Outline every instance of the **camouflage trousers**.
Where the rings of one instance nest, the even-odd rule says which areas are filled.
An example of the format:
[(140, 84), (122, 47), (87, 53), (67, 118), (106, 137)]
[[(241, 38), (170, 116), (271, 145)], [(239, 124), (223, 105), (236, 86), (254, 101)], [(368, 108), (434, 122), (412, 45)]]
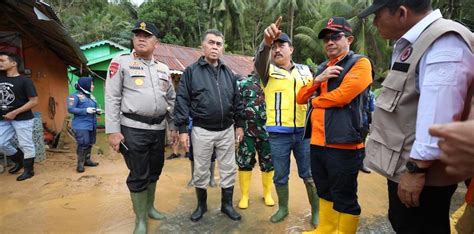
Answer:
[(245, 137), (238, 147), (238, 151), (236, 155), (236, 160), (239, 170), (246, 171), (251, 171), (256, 163), (256, 155), (258, 152), (258, 159), (261, 172), (266, 172), (273, 171), (274, 169), (271, 157), (270, 145), (268, 140), (263, 140), (259, 138), (247, 136), (243, 136)]

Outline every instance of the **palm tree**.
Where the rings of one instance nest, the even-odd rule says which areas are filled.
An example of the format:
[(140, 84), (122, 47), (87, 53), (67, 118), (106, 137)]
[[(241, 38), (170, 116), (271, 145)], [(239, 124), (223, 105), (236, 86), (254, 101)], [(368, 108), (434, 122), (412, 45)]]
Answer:
[(230, 32), (230, 39), (235, 39), (230, 42), (235, 41), (237, 36), (241, 46), (241, 51), (243, 54), (244, 48), (244, 44), (242, 36), (242, 32), (245, 31), (245, 27), (243, 23), (243, 13), (247, 6), (247, 1), (243, 0), (200, 0), (199, 4), (202, 9), (207, 11), (210, 18), (209, 21), (208, 28), (215, 28), (221, 30), (224, 34), (225, 38)]
[(267, 6), (266, 12), (272, 12), (275, 17), (282, 12), (286, 11), (287, 17), (282, 20), (289, 20), (289, 24), (287, 26), (287, 31), (291, 39), (293, 38), (294, 24), (294, 19), (299, 11), (304, 11), (316, 17), (317, 17), (319, 13), (320, 5), (321, 0), (269, 0)]
[(311, 54), (310, 58), (314, 58), (320, 62), (325, 58), (323, 51), (323, 45), (322, 41), (318, 39), (318, 32), (325, 26), (324, 24), (328, 18), (335, 16), (345, 17), (350, 23), (353, 29), (353, 34), (355, 38), (352, 49), (357, 53), (366, 55), (373, 60), (375, 66), (375, 70), (380, 78), (389, 67), (391, 48), (390, 43), (380, 37), (376, 29), (373, 25), (371, 20), (357, 18), (357, 14), (367, 7), (371, 1), (367, 0), (346, 0), (344, 1), (327, 1), (327, 3), (322, 5), (320, 12), (324, 14), (319, 18), (313, 27), (301, 26), (296, 29), (297, 33), (295, 39), (303, 45), (303, 47), (308, 47)]

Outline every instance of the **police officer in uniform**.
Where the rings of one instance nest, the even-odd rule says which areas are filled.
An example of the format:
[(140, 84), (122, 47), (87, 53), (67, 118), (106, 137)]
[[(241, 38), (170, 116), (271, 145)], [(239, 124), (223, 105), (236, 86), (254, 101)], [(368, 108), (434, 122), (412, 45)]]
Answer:
[(157, 47), (159, 43), (157, 36), (158, 31), (155, 25), (147, 22), (139, 21), (133, 29), (133, 50), (132, 54), (121, 55), (113, 59), (109, 67), (106, 83), (105, 103), (106, 131), (109, 143), (114, 150), (121, 152), (130, 171), (127, 181), (127, 185), (130, 191), (134, 211), (136, 215), (134, 233), (146, 233), (147, 227), (147, 217), (160, 220), (166, 218), (163, 214), (157, 211), (154, 206), (156, 183), (161, 173), (164, 162), (164, 154), (166, 126), (165, 118), (172, 130), (171, 137), (177, 141), (177, 135), (173, 121), (170, 114), (174, 107), (175, 93), (170, 76), (169, 68), (164, 64), (157, 61), (153, 58), (153, 52)]
[(72, 122), (72, 127), (74, 131), (77, 144), (77, 166), (76, 171), (80, 173), (84, 172), (84, 166), (96, 167), (98, 163), (91, 161), (91, 152), (93, 144), (96, 142), (96, 134), (97, 122), (96, 115), (99, 115), (103, 112), (97, 107), (97, 103), (95, 99), (92, 95), (93, 87), (94, 89), (92, 77), (81, 77), (75, 86), (77, 92), (68, 97), (68, 112), (74, 115)]

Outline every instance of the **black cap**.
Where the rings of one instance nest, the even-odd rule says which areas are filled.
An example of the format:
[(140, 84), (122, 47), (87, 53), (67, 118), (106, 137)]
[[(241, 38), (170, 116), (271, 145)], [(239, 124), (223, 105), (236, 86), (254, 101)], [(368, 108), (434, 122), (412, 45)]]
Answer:
[(364, 18), (374, 13), (382, 8), (387, 5), (390, 1), (391, 0), (374, 0), (372, 5), (367, 8), (361, 12), (358, 16), (360, 18)]
[(133, 34), (134, 33), (138, 31), (143, 31), (147, 33), (156, 36), (158, 39), (158, 30), (156, 26), (152, 23), (147, 22), (143, 21), (138, 21), (135, 25), (135, 26), (132, 30)]
[(345, 18), (341, 17), (331, 17), (326, 21), (326, 25), (319, 33), (317, 38), (322, 39), (327, 32), (343, 32), (347, 35), (352, 35), (352, 28), (348, 21)]
[(282, 32), (278, 38), (273, 41), (287, 42), (291, 45), (292, 44), (291, 40), (287, 34)]

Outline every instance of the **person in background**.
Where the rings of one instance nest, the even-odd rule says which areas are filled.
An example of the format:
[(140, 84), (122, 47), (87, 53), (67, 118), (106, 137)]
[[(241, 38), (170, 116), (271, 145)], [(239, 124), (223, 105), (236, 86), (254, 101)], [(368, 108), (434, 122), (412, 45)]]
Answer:
[[(5, 75), (0, 77), (0, 151), (11, 159), (15, 164), (13, 168), (9, 169), (9, 173), (14, 174), (24, 168), (23, 173), (17, 177), (17, 181), (22, 181), (30, 178), (34, 176), (34, 171), (35, 149), (33, 139), (33, 130), (34, 116), (31, 109), (38, 104), (38, 99), (36, 90), (32, 80), (20, 74), (19, 69), (22, 62), (20, 56), (12, 53), (0, 52), (0, 71), (3, 71)], [(15, 148), (10, 141), (16, 135), (20, 148)]]
[(94, 87), (92, 77), (81, 77), (75, 86), (76, 92), (68, 97), (67, 100), (68, 112), (73, 114), (72, 127), (74, 132), (77, 145), (76, 154), (77, 152), (77, 165), (76, 170), (79, 174), (85, 171), (84, 166), (95, 167), (99, 164), (91, 160), (91, 154), (92, 148), (96, 141), (96, 136), (97, 120), (96, 115), (102, 114), (102, 110), (97, 107), (97, 103), (92, 94)]
[(241, 198), (239, 204), (239, 208), (244, 209), (248, 208), (249, 202), (249, 194), (252, 171), (256, 162), (256, 154), (258, 154), (258, 160), (262, 176), (263, 196), (265, 205), (272, 207), (275, 203), (271, 195), (272, 185), (272, 179), (274, 175), (274, 169), (271, 156), (269, 137), (265, 127), (266, 121), (266, 115), (265, 96), (258, 77), (254, 72), (245, 78), (241, 78), (238, 82), (239, 90), (241, 94), (244, 107), (245, 118), (244, 125), (244, 137), (241, 144), (239, 144), (238, 151), (236, 157), (237, 164), (239, 168), (239, 178), (241, 193)]

